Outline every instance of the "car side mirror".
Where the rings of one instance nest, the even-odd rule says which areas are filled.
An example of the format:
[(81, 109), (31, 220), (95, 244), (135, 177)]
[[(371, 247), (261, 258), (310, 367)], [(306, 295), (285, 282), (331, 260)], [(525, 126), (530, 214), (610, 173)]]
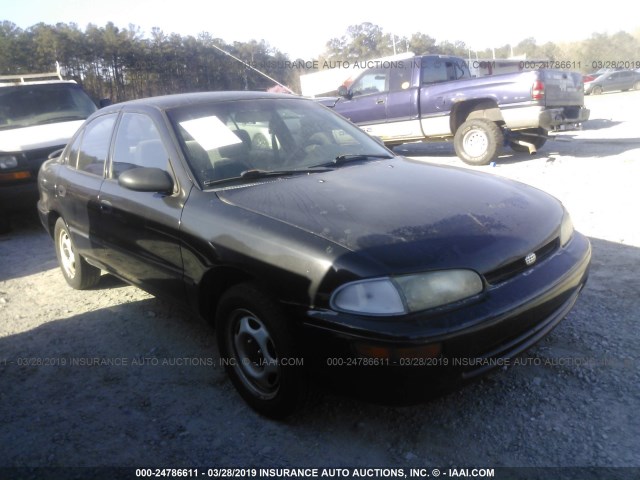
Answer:
[(99, 107), (102, 108), (112, 105), (112, 103), (111, 99), (107, 98), (103, 98), (99, 100)]
[(347, 87), (343, 85), (339, 86), (337, 91), (339, 96), (344, 97), (348, 99), (350, 99), (352, 96)]
[(140, 167), (123, 171), (118, 178), (118, 184), (124, 188), (135, 191), (144, 192), (163, 193), (168, 194), (172, 192), (174, 186), (173, 181), (167, 172), (158, 168), (151, 168)]
[(50, 153), (47, 158), (49, 159), (53, 159), (61, 156), (64, 150), (64, 148), (60, 148), (62, 149), (58, 149)]

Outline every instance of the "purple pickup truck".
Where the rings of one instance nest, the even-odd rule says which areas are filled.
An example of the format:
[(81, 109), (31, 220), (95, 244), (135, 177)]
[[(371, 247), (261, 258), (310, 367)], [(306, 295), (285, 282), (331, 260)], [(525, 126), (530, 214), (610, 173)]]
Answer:
[(508, 144), (516, 151), (534, 153), (546, 142), (550, 131), (577, 129), (589, 116), (589, 110), (585, 108), (582, 78), (579, 73), (561, 70), (546, 70), (524, 71), (476, 78), (472, 77), (466, 61), (458, 57), (439, 55), (425, 55), (403, 60), (384, 62), (362, 72), (349, 87), (341, 86), (338, 90), (339, 98), (323, 98), (322, 102), (389, 146), (408, 142), (453, 140), (456, 153), (464, 162), (474, 165), (486, 165), (498, 157), (504, 144)]

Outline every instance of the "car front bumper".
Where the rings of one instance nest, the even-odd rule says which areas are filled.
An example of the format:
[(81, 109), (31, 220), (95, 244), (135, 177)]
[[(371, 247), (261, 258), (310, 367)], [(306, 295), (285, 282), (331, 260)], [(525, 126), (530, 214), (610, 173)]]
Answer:
[(31, 209), (35, 210), (38, 198), (38, 190), (35, 179), (14, 184), (6, 185), (0, 185), (0, 211), (9, 212)]
[(576, 232), (570, 242), (551, 256), (528, 270), (500, 284), (488, 287), (484, 295), (475, 302), (439, 312), (422, 312), (401, 317), (366, 317), (319, 310), (309, 311), (304, 322), (304, 352), (310, 352), (311, 363), (330, 375), (337, 374), (366, 383), (379, 385), (381, 381), (431, 389), (436, 379), (438, 384), (455, 384), (469, 380), (500, 366), (509, 365), (511, 360), (527, 350), (551, 331), (570, 311), (587, 280), (591, 256), (590, 242), (583, 236)]

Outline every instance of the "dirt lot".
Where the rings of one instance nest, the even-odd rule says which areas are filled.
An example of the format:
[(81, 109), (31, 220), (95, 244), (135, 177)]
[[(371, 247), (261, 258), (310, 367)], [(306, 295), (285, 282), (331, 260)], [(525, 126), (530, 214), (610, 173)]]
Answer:
[[(591, 279), (573, 311), (547, 339), (530, 351), (523, 364), (494, 373), (478, 383), (428, 403), (410, 407), (384, 407), (318, 390), (305, 410), (283, 423), (263, 419), (244, 405), (217, 363), (217, 350), (210, 327), (184, 311), (104, 275), (97, 289), (80, 293), (67, 288), (56, 262), (52, 243), (34, 217), (16, 218), (14, 232), (0, 237), (0, 467), (96, 466), (213, 467), (422, 467), (446, 472), (452, 467), (637, 467), (588, 472), (575, 469), (553, 471), (518, 470), (519, 478), (558, 478), (640, 478), (640, 328), (640, 228), (637, 211), (640, 206), (640, 91), (586, 98), (593, 115), (582, 131), (563, 134), (532, 156), (507, 152), (494, 166), (476, 168), (531, 184), (558, 196), (571, 211), (576, 228), (591, 237), (594, 252)], [(449, 143), (407, 147), (405, 153), (423, 161), (461, 166)], [(39, 477), (22, 471), (0, 469), (0, 478)], [(196, 365), (206, 358), (215, 366)]]

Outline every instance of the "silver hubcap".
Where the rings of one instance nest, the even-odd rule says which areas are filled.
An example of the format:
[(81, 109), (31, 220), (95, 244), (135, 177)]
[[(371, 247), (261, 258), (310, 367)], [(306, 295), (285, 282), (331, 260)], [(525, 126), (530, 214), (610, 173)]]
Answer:
[(76, 262), (75, 255), (71, 240), (68, 234), (65, 230), (61, 230), (59, 237), (59, 245), (61, 265), (66, 274), (70, 278), (74, 278), (76, 271)]
[(489, 143), (488, 136), (484, 131), (477, 129), (472, 129), (464, 135), (463, 144), (464, 149), (467, 154), (472, 157), (478, 157), (482, 155), (487, 151)]
[(237, 310), (233, 315), (231, 338), (232, 345), (235, 356), (235, 362), (234, 367), (239, 374), (244, 384), (256, 394), (264, 398), (271, 398), (278, 393), (281, 372), (274, 343), (266, 327), (257, 316), (246, 310)]

